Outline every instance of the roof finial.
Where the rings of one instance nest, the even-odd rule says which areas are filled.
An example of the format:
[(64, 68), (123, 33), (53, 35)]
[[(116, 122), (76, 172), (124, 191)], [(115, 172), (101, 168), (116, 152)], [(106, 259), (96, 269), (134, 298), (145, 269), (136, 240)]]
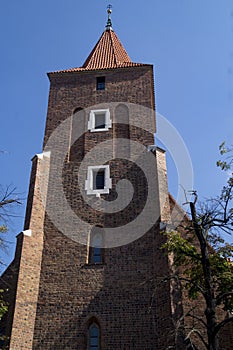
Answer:
[(107, 7), (108, 19), (106, 27), (106, 30), (111, 30), (112, 28), (111, 14), (112, 12), (112, 5), (109, 4)]

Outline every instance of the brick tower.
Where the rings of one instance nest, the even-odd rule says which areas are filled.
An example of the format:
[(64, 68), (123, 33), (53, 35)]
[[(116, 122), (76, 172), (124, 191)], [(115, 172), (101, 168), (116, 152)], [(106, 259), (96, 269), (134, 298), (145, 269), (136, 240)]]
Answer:
[(164, 151), (154, 146), (155, 116), (153, 65), (133, 63), (112, 28), (111, 11), (109, 7), (107, 27), (82, 67), (49, 73), (50, 89), (43, 153), (35, 156), (33, 160), (24, 231), (19, 235), (15, 257), (6, 274), (14, 271), (13, 283), (14, 287), (10, 295), (11, 304), (8, 315), (6, 331), (10, 338), (8, 349), (39, 350), (59, 349), (102, 350), (136, 349), (141, 350), (166, 349), (170, 343), (174, 344), (173, 320), (178, 311), (174, 302), (175, 294), (168, 282), (159, 282), (161, 277), (169, 274), (170, 268), (169, 259), (160, 248), (164, 239), (160, 232), (160, 228), (164, 221), (169, 221), (170, 209), (167, 187), (165, 157)]

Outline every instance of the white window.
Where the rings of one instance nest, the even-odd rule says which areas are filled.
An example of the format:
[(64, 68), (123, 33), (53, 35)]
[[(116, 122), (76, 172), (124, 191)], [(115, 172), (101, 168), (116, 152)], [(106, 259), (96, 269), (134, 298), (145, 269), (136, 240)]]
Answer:
[(98, 110), (91, 110), (90, 112), (88, 124), (88, 130), (90, 130), (92, 132), (106, 131), (110, 129), (108, 128), (111, 128), (111, 124), (110, 113), (109, 109), (102, 109)]
[(109, 193), (109, 190), (112, 186), (112, 181), (110, 178), (110, 170), (109, 165), (101, 165), (99, 166), (89, 166), (88, 169), (87, 175), (87, 179), (85, 182), (85, 191), (86, 189), (88, 195), (90, 194), (94, 194), (98, 197), (101, 194), (105, 194)]

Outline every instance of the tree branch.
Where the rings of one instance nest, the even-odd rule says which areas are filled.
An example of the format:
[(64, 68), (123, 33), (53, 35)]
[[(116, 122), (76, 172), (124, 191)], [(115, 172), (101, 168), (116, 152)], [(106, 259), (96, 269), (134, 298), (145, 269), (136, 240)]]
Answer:
[(199, 321), (200, 322), (207, 328), (207, 325), (205, 321), (204, 323), (204, 320), (202, 318), (195, 315), (190, 314), (192, 313), (187, 313), (186, 316), (189, 317), (193, 318)]
[(21, 202), (16, 199), (9, 199), (7, 200), (1, 201), (0, 204), (0, 208), (6, 205), (14, 203), (21, 204)]
[(192, 339), (190, 338), (192, 334), (193, 333), (197, 334), (205, 346), (207, 350), (209, 349), (208, 345), (205, 341), (202, 335), (199, 330), (195, 329), (192, 329), (189, 333), (185, 339), (185, 340)]
[(220, 329), (226, 325), (227, 324), (231, 322), (233, 322), (233, 316), (230, 317), (225, 319), (216, 326), (214, 331), (214, 335), (218, 335), (217, 334), (220, 330)]
[(216, 302), (219, 303), (220, 303), (220, 301), (229, 296), (233, 296), (233, 291), (229, 292), (228, 292), (217, 296), (216, 298)]
[(194, 283), (191, 279), (179, 276), (180, 275), (172, 275), (163, 279), (165, 280), (174, 279), (185, 282), (195, 285), (200, 292), (204, 297), (206, 296), (205, 292), (200, 285), (199, 286), (196, 282)]

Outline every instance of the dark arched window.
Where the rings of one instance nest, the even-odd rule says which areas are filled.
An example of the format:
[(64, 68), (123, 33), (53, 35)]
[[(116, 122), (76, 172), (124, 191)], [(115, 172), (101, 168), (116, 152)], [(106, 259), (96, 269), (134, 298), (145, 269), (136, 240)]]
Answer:
[[(129, 111), (127, 106), (123, 104), (118, 104), (115, 109), (115, 113), (113, 129), (114, 133), (115, 155), (116, 158), (126, 158), (130, 156), (130, 142), (129, 144), (130, 138), (129, 117)], [(123, 143), (121, 139), (125, 139)]]
[(71, 116), (70, 130), (69, 141), (69, 153), (68, 160), (71, 161), (75, 161), (80, 162), (83, 160), (85, 149), (84, 151), (85, 137), (85, 111), (80, 107), (81, 108), (77, 107), (79, 108), (74, 109)]
[(97, 323), (93, 322), (92, 322), (89, 327), (88, 334), (88, 350), (100, 350), (100, 329)]
[(103, 254), (103, 243), (104, 245), (103, 238), (103, 233), (102, 231), (103, 229), (99, 227), (94, 227), (91, 232), (90, 236), (89, 255), (89, 263), (98, 264), (104, 263), (103, 262), (104, 257)]

